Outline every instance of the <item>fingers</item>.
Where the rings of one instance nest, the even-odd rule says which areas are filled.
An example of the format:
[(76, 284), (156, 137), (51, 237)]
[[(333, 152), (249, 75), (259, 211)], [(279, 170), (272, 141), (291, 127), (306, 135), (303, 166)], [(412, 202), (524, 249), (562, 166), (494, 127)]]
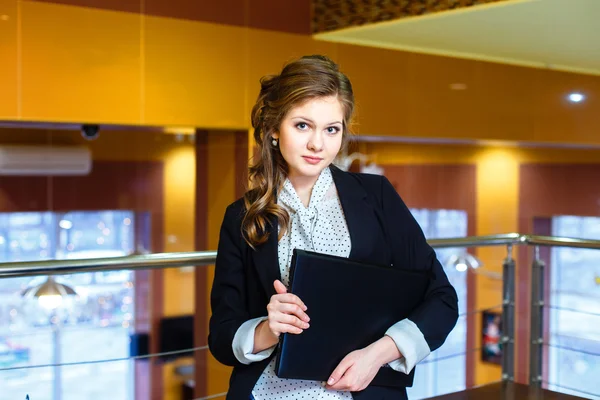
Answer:
[(308, 329), (310, 319), (308, 316), (298, 305), (290, 303), (281, 303), (277, 301), (272, 301), (267, 305), (267, 309), (269, 322), (277, 323), (281, 323), (289, 325), (293, 325), (301, 329)]
[(276, 291), (277, 294), (283, 294), (287, 293), (287, 289), (286, 288), (281, 281), (277, 280), (275, 280), (274, 283), (274, 287)]
[(304, 311), (308, 310), (306, 306), (299, 297), (293, 294), (288, 293), (284, 294), (277, 294), (272, 296), (271, 298), (271, 302), (288, 303), (295, 304), (300, 307), (303, 311)]
[(345, 391), (351, 391), (353, 392), (362, 390), (365, 388), (360, 387), (357, 382), (357, 378), (354, 373), (352, 368), (349, 368), (344, 374), (339, 381), (336, 382), (332, 385), (327, 384), (326, 386), (328, 390)]
[(298, 296), (287, 292), (287, 290), (281, 281), (275, 279), (274, 286), (277, 294), (272, 296), (270, 301), (267, 307), (269, 324), (269, 328), (275, 336), (280, 336), (281, 333), (289, 333), (298, 334), (309, 327), (308, 322), (311, 320), (305, 312), (307, 309), (306, 305), (302, 302)]
[[(267, 306), (269, 325), (273, 333), (277, 335), (275, 331), (277, 329), (282, 325), (287, 325), (295, 327), (302, 330), (310, 327), (308, 323), (309, 319), (307, 315), (303, 313), (297, 305), (281, 303), (271, 303)], [(295, 334), (297, 329), (292, 329), (288, 327), (284, 331), (294, 331)], [(296, 314), (302, 315), (299, 318)]]
[(274, 295), (273, 297), (267, 306), (267, 310), (270, 314), (279, 312), (280, 313), (288, 314), (297, 316), (298, 318), (307, 322), (311, 319), (308, 316), (304, 311), (298, 304), (294, 303), (280, 302)]
[(286, 333), (299, 334), (303, 332), (303, 330), (309, 328), (309, 323), (302, 321), (293, 315), (285, 314), (278, 312), (269, 312), (268, 324), (269, 328), (274, 335), (278, 337), (282, 333)]
[(301, 329), (305, 329), (309, 328), (309, 324), (292, 315), (285, 314), (281, 314), (277, 320), (277, 322), (284, 323), (282, 324), (292, 325), (297, 327)]
[(303, 329), (296, 327), (298, 326), (283, 323), (275, 322), (269, 322), (269, 328), (273, 333), (274, 335), (278, 337), (282, 334), (284, 333), (297, 334), (301, 334), (303, 331)]
[(272, 300), (274, 296), (281, 302), (293, 303), (297, 304), (305, 310), (307, 309), (306, 305), (300, 300), (298, 296), (292, 294), (288, 294), (285, 286), (280, 280), (274, 280), (274, 287), (276, 291), (276, 295), (272, 296)]
[(327, 382), (328, 388), (336, 390), (340, 390), (347, 389), (347, 385), (344, 381), (344, 376), (348, 371), (352, 365), (352, 362), (348, 358), (344, 358), (332, 373), (329, 378)]
[(308, 316), (298, 305), (289, 303), (280, 303), (278, 309), (278, 311), (283, 313), (285, 314), (294, 315), (300, 320), (307, 323), (311, 320)]

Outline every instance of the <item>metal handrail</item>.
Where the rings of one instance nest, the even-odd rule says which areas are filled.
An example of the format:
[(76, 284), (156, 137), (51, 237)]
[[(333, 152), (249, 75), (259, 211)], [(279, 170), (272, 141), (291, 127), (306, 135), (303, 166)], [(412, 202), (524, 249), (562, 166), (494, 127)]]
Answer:
[[(0, 278), (44, 275), (63, 274), (117, 270), (121, 269), (138, 270), (156, 268), (167, 268), (211, 265), (215, 263), (217, 251), (202, 251), (200, 252), (185, 252), (163, 253), (107, 258), (60, 260), (0, 263)], [(529, 245), (600, 249), (600, 240), (590, 240), (571, 238), (508, 233), (495, 235), (442, 239), (432, 239), (428, 241), (431, 246), (436, 248), (497, 246), (508, 245)]]
[(524, 238), (524, 243), (532, 245), (563, 247), (581, 248), (590, 249), (600, 249), (600, 240), (594, 240), (574, 238), (558, 237), (549, 236), (531, 235), (522, 235)]
[(595, 240), (561, 237), (536, 235), (513, 233), (504, 234), (481, 236), (475, 236), (460, 238), (436, 239), (427, 240), (432, 247), (440, 248), (449, 247), (472, 247), (491, 246), (514, 245), (530, 245), (547, 246), (600, 249), (600, 240)]
[(182, 267), (211, 265), (215, 263), (217, 251), (203, 251), (201, 252), (185, 252), (159, 253), (143, 255), (134, 255), (118, 257), (63, 260), (30, 261), (24, 262), (0, 263), (0, 278), (76, 273), (81, 272), (93, 272), (128, 269), (133, 270)]
[(521, 238), (527, 236), (516, 233), (507, 233), (509, 234), (504, 234), (480, 236), (474, 236), (459, 238), (429, 239), (428, 242), (432, 247), (440, 248), (457, 247), (468, 247), (491, 246), (498, 246), (516, 244), (522, 243)]

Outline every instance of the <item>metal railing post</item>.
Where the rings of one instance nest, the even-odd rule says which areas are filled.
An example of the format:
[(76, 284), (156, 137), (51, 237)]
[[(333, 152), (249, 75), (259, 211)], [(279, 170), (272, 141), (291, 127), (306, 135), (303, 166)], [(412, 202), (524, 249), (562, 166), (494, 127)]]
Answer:
[(539, 245), (534, 248), (534, 257), (532, 265), (531, 278), (531, 299), (530, 354), (529, 382), (531, 386), (535, 388), (540, 388), (542, 383), (543, 343), (543, 319), (544, 297), (544, 273), (545, 265), (539, 256)]
[(512, 255), (512, 244), (507, 247), (508, 254), (503, 264), (503, 301), (502, 324), (502, 381), (514, 381), (514, 344), (515, 340), (514, 333), (515, 309), (515, 261)]

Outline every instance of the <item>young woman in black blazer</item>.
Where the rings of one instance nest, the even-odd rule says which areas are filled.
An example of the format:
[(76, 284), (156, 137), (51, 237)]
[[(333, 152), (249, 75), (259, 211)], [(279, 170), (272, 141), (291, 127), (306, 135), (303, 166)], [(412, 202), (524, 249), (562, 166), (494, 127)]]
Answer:
[[(334, 62), (323, 56), (306, 56), (287, 64), (279, 75), (261, 78), (261, 90), (252, 112), (252, 123), (260, 157), (250, 168), (251, 189), (240, 199), (227, 208), (222, 225), (211, 297), (212, 316), (210, 321), (209, 348), (217, 360), (233, 368), (227, 399), (402, 399), (406, 398), (406, 389), (369, 385), (381, 367), (389, 367), (407, 374), (412, 379), (415, 365), (443, 343), (458, 319), (457, 297), (433, 251), (409, 210), (385, 177), (345, 172), (331, 164), (350, 137), (349, 127), (354, 107), (354, 100), (351, 83)], [(342, 360), (327, 382), (279, 379), (274, 372), (274, 358), (279, 336), (283, 333), (300, 334), (310, 327), (310, 312), (300, 298), (285, 291), (293, 248), (322, 252), (369, 263), (430, 271), (432, 279), (424, 300), (409, 317), (395, 324), (376, 342), (349, 354)]]

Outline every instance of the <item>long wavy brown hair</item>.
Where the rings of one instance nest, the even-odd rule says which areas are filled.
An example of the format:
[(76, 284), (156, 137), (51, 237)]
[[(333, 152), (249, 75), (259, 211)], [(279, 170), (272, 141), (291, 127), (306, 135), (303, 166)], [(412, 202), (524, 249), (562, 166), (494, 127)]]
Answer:
[(254, 136), (260, 154), (249, 169), (250, 190), (244, 195), (245, 213), (242, 224), (242, 234), (247, 243), (253, 248), (267, 241), (269, 233), (268, 229), (275, 217), (280, 228), (278, 239), (284, 235), (289, 226), (290, 217), (286, 210), (277, 204), (276, 199), (287, 177), (288, 167), (278, 147), (272, 145), (273, 133), (279, 132), (282, 121), (291, 109), (311, 99), (336, 95), (342, 106), (344, 114), (342, 147), (346, 146), (350, 133), (349, 128), (354, 109), (354, 97), (351, 84), (347, 76), (340, 71), (338, 65), (326, 56), (312, 55), (303, 57), (286, 64), (279, 75), (267, 75), (260, 80), (261, 89), (252, 111), (251, 118)]

